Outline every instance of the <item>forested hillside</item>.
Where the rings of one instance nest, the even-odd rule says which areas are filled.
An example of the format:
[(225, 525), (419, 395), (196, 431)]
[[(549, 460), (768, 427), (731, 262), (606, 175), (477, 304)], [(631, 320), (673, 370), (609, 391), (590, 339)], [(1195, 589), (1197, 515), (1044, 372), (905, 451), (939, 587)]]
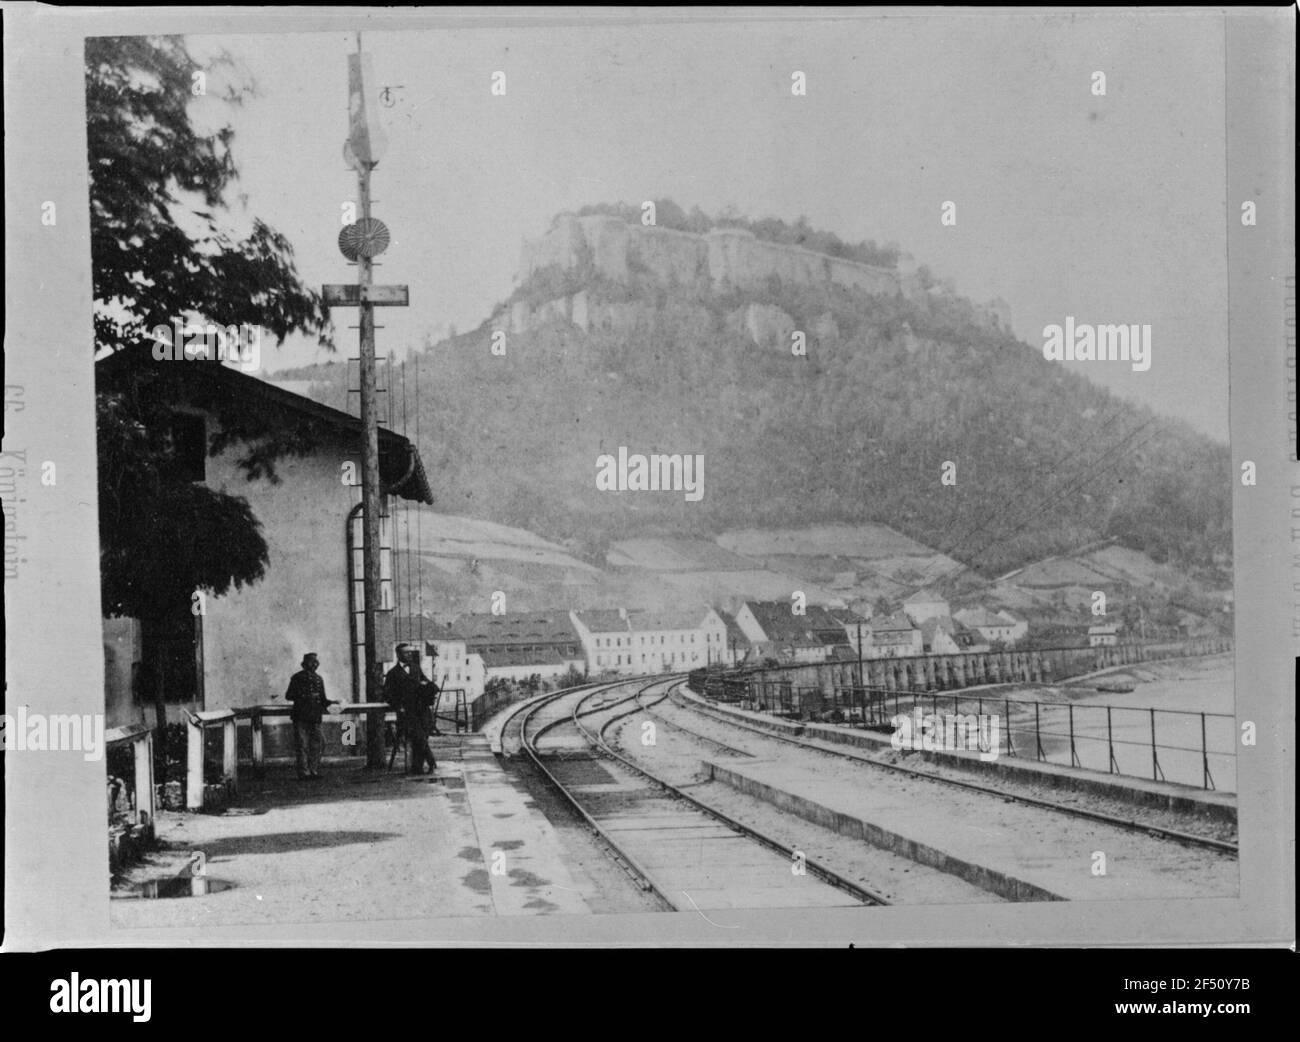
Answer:
[[(774, 277), (756, 291), (713, 286), (707, 277), (673, 285), (634, 267), (627, 283), (615, 283), (583, 265), (537, 271), (505, 303), (543, 304), (584, 290), (591, 305), (621, 305), (617, 327), (582, 329), (558, 315), (506, 336), (503, 355), (492, 354), (492, 323), (420, 351), (419, 439), (441, 510), (517, 525), (598, 556), (610, 539), (635, 534), (711, 535), (728, 528), (878, 520), (989, 575), (1111, 536), (1159, 561), (1212, 571), (1232, 552), (1229, 450), (1180, 423), (1128, 404), (983, 321), (967, 301), (934, 291), (921, 300), (873, 295), (835, 285), (784, 285)], [(599, 493), (594, 482), (598, 454), (630, 452), (703, 453), (705, 496), (693, 504), (677, 493)], [(737, 318), (751, 303), (780, 309), (807, 338), (807, 357), (792, 355), (789, 339), (756, 340)], [(322, 381), (312, 393), (334, 405), (348, 405), (342, 362), (278, 374)], [(407, 371), (408, 435), (416, 434), (413, 372)], [(861, 243), (844, 251), (887, 261), (883, 248)], [(955, 463), (956, 485), (941, 484), (943, 464)]]

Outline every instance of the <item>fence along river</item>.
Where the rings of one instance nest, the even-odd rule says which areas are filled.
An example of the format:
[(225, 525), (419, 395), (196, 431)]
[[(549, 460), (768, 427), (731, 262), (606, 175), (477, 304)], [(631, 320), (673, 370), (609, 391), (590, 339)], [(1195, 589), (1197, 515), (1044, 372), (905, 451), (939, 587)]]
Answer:
[[(1236, 790), (1235, 759), (1236, 724), (1232, 712), (1232, 660), (1226, 657), (1192, 662), (1177, 661), (1232, 652), (1230, 638), (1206, 638), (1175, 644), (1124, 644), (1116, 646), (863, 660), (860, 686), (856, 661), (768, 667), (744, 674), (746, 700), (767, 711), (810, 718), (839, 714), (846, 723), (886, 725), (893, 716), (910, 713), (915, 705), (938, 714), (998, 714), (1003, 717), (999, 755), (1031, 758), (1098, 771), (1166, 781), (1229, 792)], [(1100, 693), (1078, 684), (1057, 688), (1061, 682), (1112, 667), (1128, 667), (1140, 676), (1141, 693)], [(1176, 676), (1162, 679), (1153, 664), (1177, 662)], [(1028, 692), (990, 685), (1025, 685)]]

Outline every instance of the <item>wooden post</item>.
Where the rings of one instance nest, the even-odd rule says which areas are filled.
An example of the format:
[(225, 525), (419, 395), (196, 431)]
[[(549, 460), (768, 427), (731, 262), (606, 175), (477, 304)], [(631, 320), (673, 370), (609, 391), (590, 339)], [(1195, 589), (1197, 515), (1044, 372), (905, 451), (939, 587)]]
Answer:
[(264, 756), (262, 714), (260, 707), (255, 707), (250, 718), (251, 732), (252, 760), (254, 775), (259, 778), (264, 772)]
[(154, 781), (152, 735), (146, 730), (140, 738), (133, 743), (134, 771), (136, 806), (136, 825), (147, 829), (151, 837), (154, 833), (156, 808)]
[(187, 742), (186, 807), (189, 811), (202, 809), (204, 794), (204, 731), (201, 719), (193, 714), (187, 714), (186, 726)]
[(238, 791), (237, 778), (238, 774), (237, 757), (237, 744), (238, 722), (236, 717), (232, 717), (223, 722), (223, 775), (228, 781), (228, 790), (233, 794)]

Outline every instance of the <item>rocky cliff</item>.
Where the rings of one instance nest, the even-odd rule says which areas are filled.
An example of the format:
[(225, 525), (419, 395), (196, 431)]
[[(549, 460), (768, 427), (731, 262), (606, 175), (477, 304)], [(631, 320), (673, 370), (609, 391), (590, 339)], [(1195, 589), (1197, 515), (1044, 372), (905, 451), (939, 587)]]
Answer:
[[(581, 216), (567, 213), (557, 216), (544, 236), (523, 242), (516, 281), (520, 285), (548, 269), (569, 272), (586, 270), (617, 285), (628, 285), (636, 273), (647, 273), (665, 286), (688, 286), (706, 280), (715, 293), (762, 290), (774, 278), (786, 284), (838, 286), (876, 296), (901, 296), (921, 304), (949, 291), (925, 287), (921, 276), (758, 238), (746, 228), (724, 227), (699, 234), (651, 225), (631, 224), (616, 216), (597, 214)], [(640, 303), (601, 301), (585, 289), (538, 303), (516, 297), (492, 315), (491, 328), (519, 334), (553, 319), (565, 320), (583, 330), (630, 332), (644, 322), (646, 306)], [(755, 314), (752, 306), (732, 318), (756, 344), (774, 343), (779, 339), (762, 331), (795, 326), (789, 316)], [(972, 319), (987, 329), (1010, 331), (1010, 312), (1004, 300), (972, 307)]]

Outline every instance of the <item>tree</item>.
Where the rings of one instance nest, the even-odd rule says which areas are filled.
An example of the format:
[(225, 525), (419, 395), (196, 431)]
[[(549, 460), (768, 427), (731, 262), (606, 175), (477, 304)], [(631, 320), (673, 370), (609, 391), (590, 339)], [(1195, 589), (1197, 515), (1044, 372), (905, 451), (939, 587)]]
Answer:
[[(232, 232), (227, 197), (238, 177), (231, 150), (234, 130), (228, 125), (208, 134), (194, 129), (189, 110), (198, 73), (207, 76), (234, 65), (225, 55), (204, 70), (179, 37), (93, 37), (86, 40), (85, 59), (95, 354), (131, 350), (133, 378), (97, 388), (102, 606), (105, 616), (159, 617), (186, 609), (195, 590), (217, 595), (262, 578), (268, 560), (266, 544), (246, 500), (191, 483), (175, 465), (176, 367), (150, 365), (150, 331), (178, 322), (259, 328), (279, 342), (292, 332), (316, 335), (330, 347), (328, 313), (320, 296), (300, 282), (289, 241), (258, 219), (243, 238)], [(305, 453), (318, 435), (317, 427), (272, 428), (244, 401), (213, 402), (219, 423), (207, 451), (214, 455), (237, 441), (248, 446), (240, 462), (249, 478), (275, 479), (274, 463), (281, 455)], [(251, 85), (231, 82), (223, 100), (236, 105), (252, 92)], [(166, 679), (160, 662), (152, 664), (159, 701)]]

